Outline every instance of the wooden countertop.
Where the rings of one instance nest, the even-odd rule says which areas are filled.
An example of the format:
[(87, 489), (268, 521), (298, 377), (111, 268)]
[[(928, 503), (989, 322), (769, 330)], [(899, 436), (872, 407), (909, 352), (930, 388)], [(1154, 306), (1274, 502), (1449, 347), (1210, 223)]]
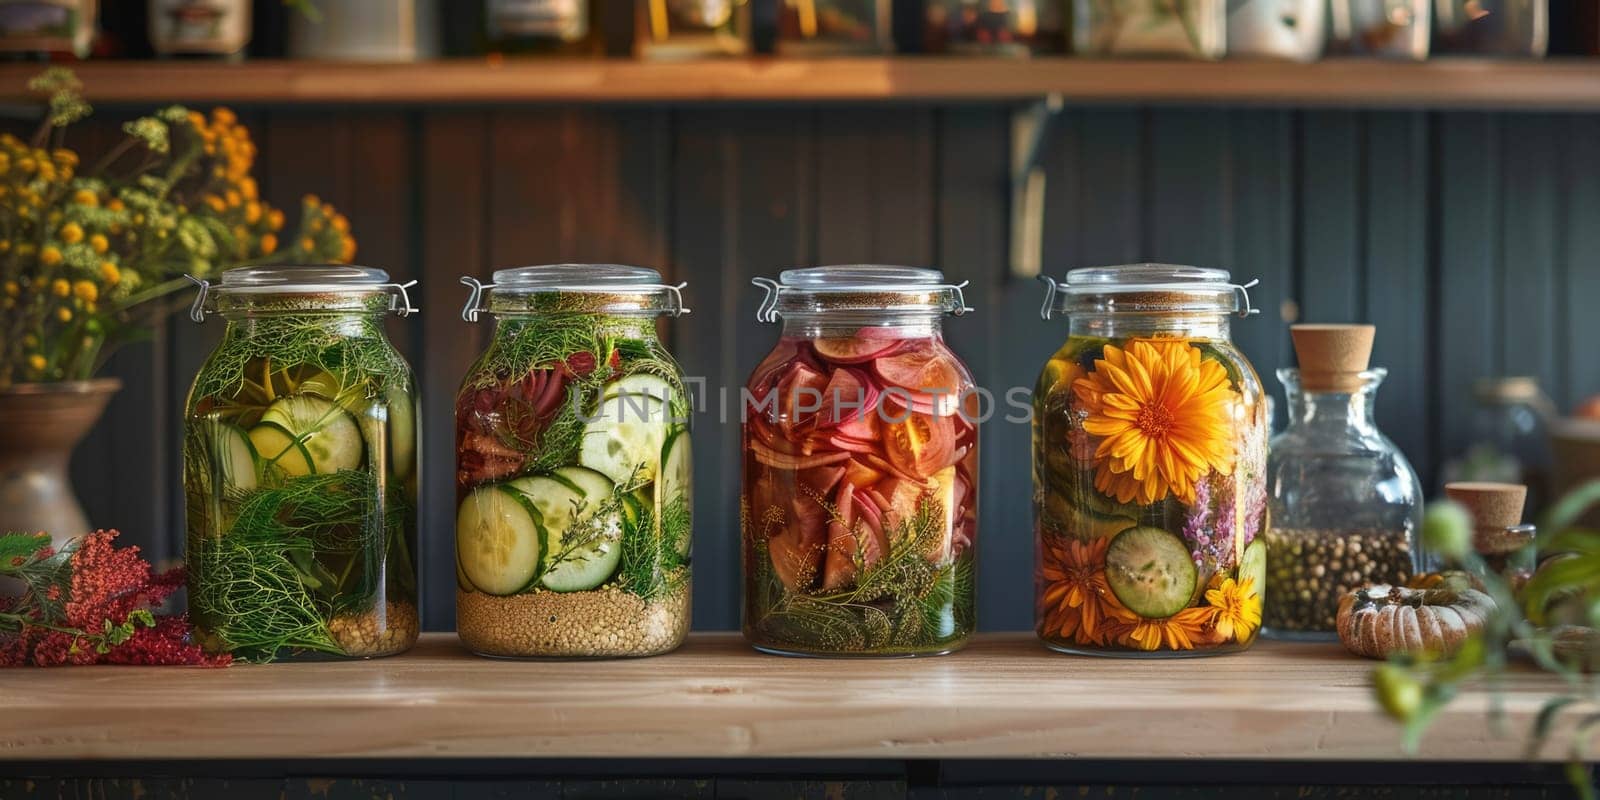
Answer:
[[(878, 101), (991, 101), (1033, 99), (1057, 93), (1068, 101), (1110, 103), (1165, 103), (1380, 108), (1600, 109), (1600, 58), (1536, 60), (1442, 58), (1416, 64), (1376, 59), (1331, 59), (1309, 64), (1243, 60), (1212, 63), (1177, 60), (1113, 60), (1055, 57), (1029, 59), (902, 57), (822, 59), (762, 58), (666, 62), (589, 59), (466, 59), (398, 64), (255, 61), (238, 64), (186, 61), (90, 61), (73, 65), (90, 100), (117, 102), (344, 103), (431, 104), (546, 102), (566, 103), (744, 101), (755, 102)], [(27, 97), (26, 82), (42, 69), (36, 64), (0, 64), (0, 99)]]
[[(588, 662), (511, 662), (477, 658), (462, 651), (451, 634), (430, 634), (406, 656), (366, 662), (237, 666), (220, 670), (106, 667), (8, 670), (0, 679), (0, 759), (212, 759), (588, 757), (1137, 758), (1162, 759), (1385, 760), (1398, 758), (1399, 729), (1375, 708), (1367, 682), (1373, 663), (1346, 656), (1338, 646), (1263, 642), (1245, 654), (1204, 659), (1139, 661), (1068, 657), (1044, 651), (1029, 634), (986, 635), (952, 657), (909, 660), (806, 660), (757, 655), (736, 634), (699, 634), (675, 654), (649, 659)], [(1487, 695), (1470, 691), (1444, 712), (1423, 742), (1422, 759), (1479, 761), (1523, 759), (1522, 737), (1554, 679), (1532, 673), (1513, 675), (1505, 687), (1506, 733), (1497, 737), (1486, 721)], [(1545, 758), (1561, 761), (1565, 751), (1552, 745)]]

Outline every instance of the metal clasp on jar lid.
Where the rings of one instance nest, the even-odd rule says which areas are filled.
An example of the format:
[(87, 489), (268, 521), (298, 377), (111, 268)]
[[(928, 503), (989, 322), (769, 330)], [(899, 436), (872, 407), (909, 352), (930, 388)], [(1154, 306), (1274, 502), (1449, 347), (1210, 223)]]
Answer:
[[(666, 300), (660, 312), (675, 318), (691, 313), (691, 309), (685, 306), (681, 293), (687, 282), (674, 285), (661, 283), (629, 284), (592, 289), (564, 288), (558, 291), (576, 291), (607, 292), (621, 294), (638, 294), (661, 293)], [(464, 321), (476, 323), (487, 308), (484, 303), (486, 292), (500, 286), (495, 283), (484, 283), (471, 276), (462, 276), (459, 282), (469, 288), (469, 294), (461, 312), (461, 317)]]
[(847, 311), (896, 310), (901, 307), (885, 298), (898, 296), (927, 298), (947, 295), (941, 303), (925, 305), (924, 311), (960, 316), (975, 310), (966, 304), (963, 293), (968, 281), (952, 284), (942, 282), (942, 274), (936, 270), (921, 268), (867, 265), (819, 267), (784, 271), (781, 281), (763, 277), (752, 278), (752, 284), (765, 290), (756, 312), (757, 322), (770, 323), (778, 321), (785, 312), (781, 307), (786, 297), (811, 300), (813, 308), (790, 309), (790, 313), (814, 313), (832, 310)]
[[(1236, 296), (1235, 307), (1227, 310), (1242, 318), (1261, 313), (1260, 309), (1253, 307), (1248, 289), (1258, 286), (1260, 279), (1253, 279), (1242, 285), (1225, 281), (1226, 273), (1220, 270), (1203, 270), (1224, 276), (1224, 280), (1208, 282), (1202, 281), (1099, 283), (1088, 285), (1073, 284), (1068, 281), (1061, 281), (1046, 275), (1037, 276), (1047, 289), (1040, 313), (1042, 319), (1051, 321), (1056, 313), (1065, 311), (1066, 300), (1073, 295), (1090, 294), (1148, 293), (1190, 293), (1206, 289), (1227, 290), (1228, 295)], [(1157, 267), (1165, 265), (1137, 265), (1141, 267)]]
[[(392, 293), (388, 310), (400, 317), (407, 317), (419, 310), (411, 301), (408, 290), (418, 284), (417, 279), (401, 283), (349, 280), (297, 283), (285, 281), (276, 283), (260, 282), (242, 282), (230, 286), (229, 273), (256, 271), (260, 268), (240, 268), (224, 272), (222, 283), (215, 286), (219, 291), (252, 293), (333, 292), (368, 291), (386, 290)], [(198, 292), (189, 310), (189, 318), (196, 323), (203, 323), (209, 314), (216, 313), (215, 305), (207, 302), (213, 298), (211, 290), (214, 286), (210, 281), (185, 274), (185, 278), (197, 286)], [(380, 280), (387, 278), (387, 274), (380, 270), (355, 267), (347, 268), (371, 276), (381, 276)]]

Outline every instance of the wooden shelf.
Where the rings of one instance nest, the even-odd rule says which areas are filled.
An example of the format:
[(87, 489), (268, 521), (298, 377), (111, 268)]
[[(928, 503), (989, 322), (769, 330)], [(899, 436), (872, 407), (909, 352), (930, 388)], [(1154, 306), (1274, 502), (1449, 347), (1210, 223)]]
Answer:
[[(453, 635), (431, 634), (406, 656), (368, 662), (239, 666), (221, 670), (117, 667), (12, 670), (0, 685), (0, 759), (173, 759), (609, 757), (1109, 758), (1296, 760), (1390, 760), (1399, 758), (1399, 729), (1376, 709), (1367, 685), (1373, 663), (1348, 656), (1336, 645), (1260, 644), (1248, 653), (1218, 658), (1156, 661), (1077, 658), (1046, 652), (1029, 634), (988, 635), (952, 657), (910, 660), (790, 660), (754, 653), (734, 634), (697, 635), (675, 654), (650, 659), (591, 662), (511, 662), (475, 658), (460, 649)], [(1522, 760), (1522, 735), (1556, 680), (1531, 673), (1510, 676), (1503, 691), (1508, 733), (1497, 736), (1486, 721), (1487, 695), (1468, 691), (1443, 713), (1423, 743), (1420, 758), (1459, 761)], [(1560, 761), (1566, 750), (1553, 746), (1543, 757)]]
[[(412, 104), (757, 101), (978, 101), (1029, 99), (1055, 93), (1070, 101), (1112, 103), (1264, 104), (1310, 106), (1600, 110), (1600, 59), (1513, 61), (1443, 59), (1420, 63), (1336, 59), (1310, 64), (1239, 61), (1215, 63), (1054, 58), (1028, 60), (896, 57), (804, 60), (754, 59), (662, 63), (619, 60), (466, 60), (384, 65), (269, 61), (234, 64), (191, 62), (88, 62), (75, 66), (91, 99), (112, 102), (352, 103)], [(0, 97), (13, 100), (25, 96), (26, 80), (40, 70), (36, 64), (0, 65)]]

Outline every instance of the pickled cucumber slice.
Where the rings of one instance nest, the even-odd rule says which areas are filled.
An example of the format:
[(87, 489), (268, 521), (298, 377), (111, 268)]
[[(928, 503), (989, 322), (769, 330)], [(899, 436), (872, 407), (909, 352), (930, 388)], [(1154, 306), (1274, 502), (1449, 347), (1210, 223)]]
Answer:
[(545, 534), (541, 584), (552, 591), (569, 592), (593, 589), (604, 583), (615, 571), (621, 556), (622, 517), (619, 503), (611, 503), (613, 483), (603, 475), (584, 468), (564, 467), (550, 475), (518, 479), (507, 485), (527, 499)]
[(254, 449), (261, 457), (265, 463), (275, 466), (291, 477), (308, 475), (315, 471), (310, 454), (292, 433), (273, 423), (262, 423), (251, 428), (247, 436)]
[(1106, 553), (1106, 578), (1108, 586), (1125, 607), (1145, 618), (1166, 618), (1186, 608), (1196, 588), (1197, 571), (1188, 549), (1180, 538), (1160, 528), (1140, 526), (1127, 529), (1112, 539)]
[(417, 428), (413, 397), (401, 387), (393, 387), (386, 392), (387, 415), (389, 434), (389, 453), (392, 472), (395, 477), (403, 479), (412, 474), (416, 466), (416, 444)]
[(461, 503), (456, 524), (457, 562), (462, 577), (468, 585), (486, 593), (505, 596), (517, 593), (532, 584), (540, 566), (544, 538), (531, 506), (506, 484), (478, 488)]
[(1254, 579), (1253, 589), (1264, 598), (1267, 563), (1267, 556), (1266, 545), (1263, 539), (1258, 537), (1245, 548), (1242, 556), (1238, 573), (1238, 580), (1242, 583), (1246, 578)]
[(657, 376), (645, 372), (626, 376), (607, 385), (603, 392), (603, 396), (608, 399), (616, 396), (631, 395), (650, 397), (664, 403), (670, 403), (677, 392), (671, 383)]
[[(666, 517), (664, 510), (681, 498), (692, 519), (692, 452), (689, 432), (681, 427), (669, 437), (663, 449), (661, 472), (655, 486), (655, 510), (659, 536), (666, 534), (661, 527)], [(685, 533), (675, 545), (680, 556), (688, 556), (692, 537)]]
[(213, 455), (214, 463), (220, 468), (222, 480), (235, 489), (248, 491), (257, 488), (258, 482), (255, 448), (243, 430), (233, 426), (219, 423), (215, 426), (213, 444), (215, 451)]
[(655, 479), (668, 428), (668, 405), (659, 399), (643, 393), (606, 395), (583, 433), (579, 462), (582, 466), (598, 471), (614, 482), (632, 487), (651, 482)]
[[(297, 395), (275, 401), (266, 409), (257, 428), (270, 425), (275, 426), (299, 444), (309, 463), (309, 472), (328, 473), (355, 468), (360, 465), (364, 449), (361, 434), (354, 419), (334, 403), (311, 395)], [(252, 441), (261, 455), (269, 461), (282, 454), (286, 448), (268, 449), (256, 438), (252, 428)], [(291, 466), (280, 463), (290, 475), (301, 474), (293, 471), (298, 465)]]

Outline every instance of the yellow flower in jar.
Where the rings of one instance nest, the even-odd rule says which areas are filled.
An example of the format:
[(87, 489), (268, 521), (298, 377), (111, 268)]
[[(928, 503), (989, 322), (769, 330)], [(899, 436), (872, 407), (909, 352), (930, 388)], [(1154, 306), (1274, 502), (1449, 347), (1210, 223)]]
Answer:
[(46, 160), (41, 161), (37, 161), (37, 172), (40, 179), (47, 181), (55, 181), (57, 174), (54, 164)]
[(39, 252), (39, 262), (46, 267), (53, 267), (60, 264), (63, 259), (62, 254), (59, 249), (51, 245), (45, 245)]
[(269, 227), (274, 231), (280, 230), (283, 226), (285, 221), (284, 215), (282, 211), (278, 209), (273, 209), (268, 212), (267, 217)]
[(1194, 501), (1196, 482), (1212, 470), (1228, 475), (1232, 471), (1235, 440), (1231, 410), (1236, 397), (1225, 367), (1182, 339), (1133, 340), (1126, 348), (1108, 345), (1090, 373), (1074, 382), (1074, 393), (1087, 415), (1082, 426), (1087, 433), (1101, 439), (1094, 452), (1096, 488), (1123, 503), (1153, 504), (1171, 495), (1188, 504)]
[(300, 240), (299, 245), (300, 249), (309, 253), (315, 250), (315, 241), (310, 237), (304, 237)]
[(121, 278), (120, 270), (117, 265), (109, 261), (99, 264), (99, 270), (102, 278), (108, 285), (115, 285), (120, 282)]
[(207, 206), (217, 213), (224, 213), (227, 209), (226, 201), (221, 197), (214, 195), (208, 195), (203, 199)]
[(238, 207), (242, 202), (242, 197), (238, 191), (231, 189), (225, 192), (224, 198), (228, 207)]
[(67, 307), (64, 306), (57, 309), (56, 316), (60, 322), (66, 323), (71, 321), (73, 317), (73, 312)]
[(213, 110), (212, 117), (220, 125), (225, 127), (233, 125), (238, 119), (232, 110), (226, 107), (218, 107)]
[(73, 293), (76, 298), (87, 304), (95, 302), (98, 298), (98, 289), (96, 285), (90, 281), (86, 280), (79, 280), (73, 286)]
[(57, 149), (51, 154), (57, 164), (65, 168), (71, 168), (79, 165), (79, 156), (73, 151), (65, 149)]
[(28, 363), (31, 369), (36, 372), (41, 372), (47, 367), (47, 362), (44, 356), (40, 354), (34, 354), (28, 357)]
[(24, 157), (18, 160), (17, 165), (18, 169), (27, 174), (31, 174), (36, 170), (37, 166), (36, 162), (30, 157)]
[(245, 218), (246, 222), (252, 225), (256, 224), (262, 218), (262, 210), (261, 205), (258, 201), (251, 200), (245, 204)]
[(250, 200), (254, 200), (258, 199), (258, 185), (254, 178), (245, 177), (239, 183), (239, 190), (246, 199)]
[(8, 153), (0, 153), (0, 177), (6, 174), (10, 171), (11, 165), (11, 159)]
[(1262, 621), (1262, 604), (1260, 596), (1255, 587), (1253, 577), (1246, 577), (1241, 581), (1226, 577), (1217, 588), (1207, 589), (1205, 597), (1215, 615), (1215, 632), (1221, 641), (1248, 639)]
[(79, 205), (91, 207), (97, 207), (99, 204), (99, 199), (96, 193), (87, 189), (80, 189), (75, 192), (73, 196), (73, 202)]
[(112, 211), (121, 211), (125, 210), (125, 204), (119, 199), (114, 198), (107, 203), (106, 208)]
[(97, 254), (103, 254), (107, 252), (109, 248), (109, 241), (105, 235), (97, 233), (90, 236), (88, 240), (92, 251)]
[(59, 229), (59, 236), (62, 241), (68, 244), (76, 244), (80, 242), (84, 239), (84, 231), (78, 223), (74, 222), (68, 222)]
[(262, 236), (260, 240), (260, 250), (265, 255), (269, 255), (276, 251), (278, 243), (277, 237), (269, 233)]
[(64, 298), (70, 296), (72, 291), (71, 283), (67, 280), (57, 278), (50, 285), (51, 292), (58, 297)]
[(348, 233), (350, 228), (348, 219), (342, 214), (334, 214), (331, 224), (333, 229), (341, 233)]

